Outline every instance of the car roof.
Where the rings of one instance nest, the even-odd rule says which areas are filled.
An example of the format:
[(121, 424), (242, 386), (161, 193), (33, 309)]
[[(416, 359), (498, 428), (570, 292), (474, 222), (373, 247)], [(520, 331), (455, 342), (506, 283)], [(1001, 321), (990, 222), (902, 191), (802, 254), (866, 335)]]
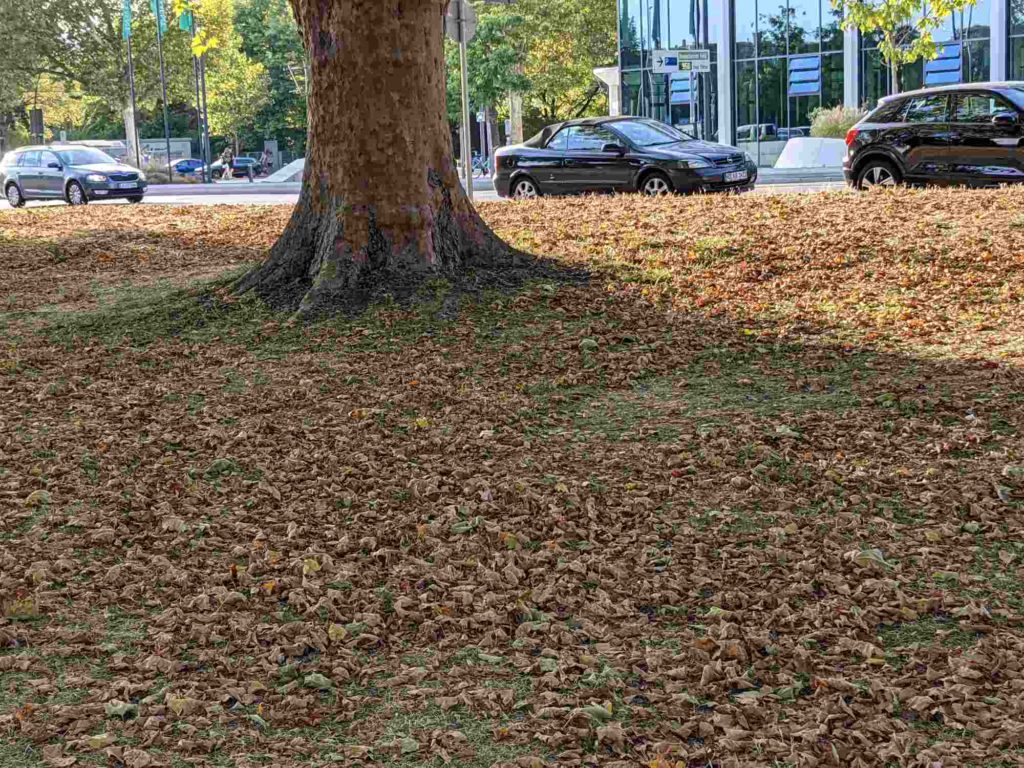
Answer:
[(64, 149), (76, 149), (83, 148), (83, 145), (62, 144), (45, 145), (31, 145), (21, 146), (10, 150), (11, 152), (18, 153), (30, 151), (49, 150)]
[(986, 89), (991, 90), (1006, 90), (1015, 88), (1020, 89), (1024, 88), (1024, 81), (988, 81), (982, 82), (962, 83), (918, 89), (887, 96), (880, 99), (878, 103), (888, 103), (898, 99), (937, 94), (958, 92), (968, 90)]

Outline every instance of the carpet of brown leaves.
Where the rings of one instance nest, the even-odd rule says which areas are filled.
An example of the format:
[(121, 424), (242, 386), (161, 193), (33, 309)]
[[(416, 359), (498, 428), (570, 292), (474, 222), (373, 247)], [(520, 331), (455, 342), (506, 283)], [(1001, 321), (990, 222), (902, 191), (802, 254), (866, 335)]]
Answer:
[(428, 309), (381, 308), (362, 317), (293, 328), (251, 303), (206, 311), (172, 288), (258, 259), (288, 218), (287, 208), (17, 210), (0, 218), (0, 766), (33, 766), (473, 766), (992, 766), (1024, 764), (1024, 492), (1021, 273), (1024, 263), (1024, 199), (1019, 192), (900, 191), (890, 194), (724, 198), (551, 200), (483, 207), (487, 220), (520, 247), (597, 270), (587, 288), (538, 284), (520, 295), (487, 297), (447, 322)]

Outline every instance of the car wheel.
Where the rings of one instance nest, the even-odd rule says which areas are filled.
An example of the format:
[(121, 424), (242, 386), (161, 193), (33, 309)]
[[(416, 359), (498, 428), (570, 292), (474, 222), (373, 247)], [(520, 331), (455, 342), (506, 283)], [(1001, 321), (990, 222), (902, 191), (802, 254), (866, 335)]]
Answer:
[(902, 181), (902, 176), (896, 167), (887, 160), (869, 160), (859, 171), (857, 177), (857, 188), (862, 190), (877, 187), (891, 187), (899, 185)]
[(143, 196), (132, 196), (128, 198), (128, 201), (133, 204), (137, 204), (143, 202)]
[(512, 197), (516, 199), (532, 199), (540, 196), (540, 190), (534, 181), (529, 178), (521, 178), (513, 185)]
[(7, 186), (6, 193), (6, 199), (12, 208), (16, 208), (23, 207), (26, 202), (17, 185), (13, 183)]
[(68, 184), (66, 197), (69, 204), (75, 206), (87, 204), (88, 200), (84, 191), (80, 183), (76, 181), (72, 181)]
[(667, 177), (659, 173), (653, 173), (645, 178), (641, 186), (641, 193), (647, 196), (660, 196), (670, 194), (673, 190), (671, 183)]

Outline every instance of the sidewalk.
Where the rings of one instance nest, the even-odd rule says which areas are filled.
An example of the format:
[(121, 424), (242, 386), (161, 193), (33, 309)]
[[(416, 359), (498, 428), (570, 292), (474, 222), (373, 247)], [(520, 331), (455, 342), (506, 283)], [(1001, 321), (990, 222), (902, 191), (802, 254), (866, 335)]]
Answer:
[[(169, 184), (149, 185), (147, 196), (216, 195), (253, 195), (298, 194), (301, 188), (301, 182), (274, 183), (257, 181), (251, 183), (245, 180), (234, 180), (208, 184)], [(840, 183), (844, 180), (842, 168), (782, 169), (760, 168), (756, 186), (807, 184), (835, 182)], [(473, 179), (473, 187), (475, 191), (486, 192), (493, 191), (493, 185), (488, 177)]]
[[(150, 184), (146, 194), (150, 196), (209, 195), (243, 195), (247, 194), (260, 195), (298, 193), (301, 189), (301, 182), (288, 182), (278, 183), (259, 181), (234, 180), (230, 181), (220, 181), (208, 184), (203, 183), (173, 184)], [(473, 190), (486, 191), (494, 190), (489, 178), (478, 178), (473, 180)]]
[(758, 172), (758, 184), (792, 184), (797, 183), (840, 182), (844, 181), (843, 171), (841, 167), (828, 168), (806, 168), (788, 169), (760, 168)]

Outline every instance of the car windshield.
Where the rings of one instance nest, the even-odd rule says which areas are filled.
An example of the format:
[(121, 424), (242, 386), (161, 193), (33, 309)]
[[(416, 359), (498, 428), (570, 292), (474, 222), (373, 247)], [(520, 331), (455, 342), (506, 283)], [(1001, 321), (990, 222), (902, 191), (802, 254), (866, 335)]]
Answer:
[(615, 122), (611, 126), (622, 134), (633, 144), (640, 147), (646, 147), (692, 140), (692, 137), (688, 136), (669, 125), (651, 120), (631, 120)]
[(98, 150), (90, 148), (76, 148), (74, 149), (64, 149), (54, 150), (63, 163), (70, 166), (77, 166), (94, 164), (113, 163), (118, 162), (108, 155)]
[(1011, 86), (1002, 92), (1006, 95), (1010, 97), (1010, 98), (1018, 108), (1024, 109), (1024, 86)]

